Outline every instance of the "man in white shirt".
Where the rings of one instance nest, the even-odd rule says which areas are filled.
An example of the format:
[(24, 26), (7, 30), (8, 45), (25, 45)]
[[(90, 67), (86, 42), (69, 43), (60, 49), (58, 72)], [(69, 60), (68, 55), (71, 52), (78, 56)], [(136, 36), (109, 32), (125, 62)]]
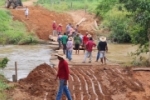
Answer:
[(28, 7), (26, 5), (25, 11), (25, 15), (26, 19), (28, 19), (29, 11)]

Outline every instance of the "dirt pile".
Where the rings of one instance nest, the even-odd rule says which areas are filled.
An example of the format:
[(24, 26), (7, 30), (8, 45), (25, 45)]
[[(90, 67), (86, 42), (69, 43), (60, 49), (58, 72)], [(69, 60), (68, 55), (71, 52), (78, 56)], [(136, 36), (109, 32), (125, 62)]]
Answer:
[[(86, 66), (88, 67), (82, 66), (74, 66), (70, 68), (70, 73), (69, 88), (71, 92), (73, 100), (149, 100), (150, 95), (148, 94), (150, 90), (150, 89), (148, 89), (149, 85), (148, 84), (146, 88), (144, 82), (142, 82), (140, 78), (135, 78), (135, 75), (137, 75), (137, 73), (135, 73), (130, 70), (117, 66), (113, 66), (109, 65), (111, 66)], [(58, 81), (54, 81), (57, 69), (53, 68), (46, 64), (41, 64), (43, 65), (38, 66), (31, 72), (30, 72), (28, 76), (24, 79), (19, 80), (17, 87), (13, 93), (13, 99), (16, 100), (55, 100), (56, 95), (58, 86)], [(64, 95), (62, 100), (66, 100), (66, 97), (65, 99)], [(20, 96), (18, 96), (19, 94), (20, 92)], [(147, 93), (146, 95), (144, 94)]]
[(63, 31), (65, 31), (66, 25), (70, 22), (72, 23), (73, 22), (72, 18), (69, 14), (65, 13), (59, 13), (52, 11), (50, 11), (41, 7), (37, 6), (33, 7), (29, 7), (29, 19), (27, 20), (24, 15), (24, 10), (22, 9), (11, 9), (11, 12), (13, 16), (14, 20), (18, 20), (22, 22), (26, 25), (28, 30), (32, 32), (33, 31), (35, 32), (40, 39), (48, 40), (48, 37), (51, 33), (52, 35), (52, 24), (54, 20), (58, 23), (57, 24), (61, 23), (63, 26)]
[[(20, 90), (24, 92), (28, 93), (29, 96), (27, 97), (32, 98), (37, 98), (36, 100), (43, 100), (45, 98), (49, 98), (46, 100), (54, 100), (55, 98), (57, 87), (57, 81), (54, 80), (56, 76), (55, 77), (55, 72), (53, 70), (49, 65), (45, 64), (40, 64), (42, 65), (37, 66), (34, 70), (30, 72), (28, 76), (24, 79), (19, 80), (19, 85), (18, 85)], [(29, 100), (33, 100), (35, 99), (27, 99)], [(22, 100), (21, 98), (20, 100)]]

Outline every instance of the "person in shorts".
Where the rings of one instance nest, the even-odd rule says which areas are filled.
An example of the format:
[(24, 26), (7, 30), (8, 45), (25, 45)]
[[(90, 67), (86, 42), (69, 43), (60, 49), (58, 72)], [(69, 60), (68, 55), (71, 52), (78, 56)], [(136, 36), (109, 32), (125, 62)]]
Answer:
[(99, 38), (100, 40), (97, 47), (98, 50), (96, 62), (98, 62), (99, 58), (101, 59), (101, 63), (104, 64), (102, 63), (106, 64), (106, 53), (108, 50), (106, 39), (106, 37), (102, 36)]
[(82, 42), (81, 38), (80, 37), (78, 33), (74, 38), (75, 50), (77, 51), (74, 53), (79, 54), (79, 48)]

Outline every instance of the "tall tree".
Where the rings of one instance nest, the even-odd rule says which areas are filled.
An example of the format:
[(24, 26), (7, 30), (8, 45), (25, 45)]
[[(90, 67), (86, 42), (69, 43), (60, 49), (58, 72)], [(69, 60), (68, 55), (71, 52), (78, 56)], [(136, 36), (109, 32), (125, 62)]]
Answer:
[[(141, 29), (139, 29), (139, 30), (135, 35), (134, 37), (136, 41), (136, 43), (140, 44), (140, 46), (146, 48), (147, 46), (147, 50), (144, 51), (147, 52), (149, 51), (149, 63), (150, 63), (150, 0), (119, 0), (120, 3), (124, 4), (124, 6), (129, 12), (133, 12), (131, 14), (133, 18), (133, 21), (139, 25), (140, 25)], [(148, 49), (148, 43), (149, 45), (149, 50)], [(149, 40), (149, 44), (148, 42)]]

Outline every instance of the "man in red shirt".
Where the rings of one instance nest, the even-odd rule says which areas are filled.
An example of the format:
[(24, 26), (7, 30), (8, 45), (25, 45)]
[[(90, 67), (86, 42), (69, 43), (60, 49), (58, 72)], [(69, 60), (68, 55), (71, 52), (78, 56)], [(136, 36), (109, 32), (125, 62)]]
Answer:
[(54, 55), (57, 56), (59, 61), (58, 68), (57, 76), (56, 77), (56, 81), (59, 77), (59, 88), (56, 98), (56, 100), (61, 100), (61, 97), (64, 92), (66, 96), (67, 96), (68, 100), (72, 100), (72, 98), (69, 90), (67, 84), (67, 82), (69, 78), (69, 70), (68, 63), (65, 61), (63, 56), (56, 54)]
[(54, 37), (57, 33), (56, 28), (57, 28), (56, 21), (53, 21), (52, 27), (53, 31), (53, 35)]
[(62, 25), (60, 23), (57, 28), (57, 35), (58, 35), (62, 33)]
[(88, 58), (89, 56), (89, 63), (91, 63), (92, 53), (93, 46), (94, 48), (96, 45), (93, 41), (92, 37), (90, 37), (88, 41), (85, 45), (86, 49), (85, 55), (83, 63), (85, 63), (87, 57)]
[(83, 40), (81, 41), (83, 41), (83, 45), (84, 51), (85, 53), (85, 45), (89, 39), (87, 35), (88, 35), (88, 32), (85, 32), (87, 33), (83, 36)]

